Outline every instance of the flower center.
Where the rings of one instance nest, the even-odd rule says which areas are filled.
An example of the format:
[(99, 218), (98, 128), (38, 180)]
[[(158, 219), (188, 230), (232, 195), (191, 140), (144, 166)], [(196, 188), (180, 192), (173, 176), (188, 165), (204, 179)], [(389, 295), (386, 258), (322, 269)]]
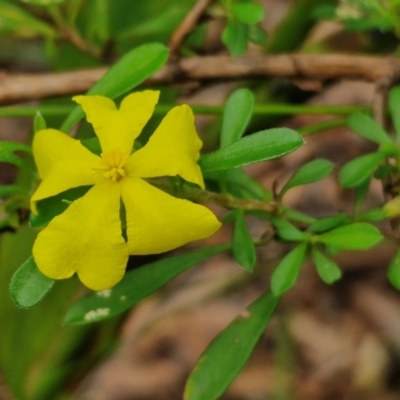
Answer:
[(117, 148), (113, 150), (106, 153), (101, 153), (101, 160), (99, 168), (93, 168), (94, 174), (101, 173), (104, 178), (110, 179), (115, 182), (119, 181), (126, 176), (126, 172), (123, 168), (127, 161), (129, 157), (129, 153), (124, 153), (119, 149)]

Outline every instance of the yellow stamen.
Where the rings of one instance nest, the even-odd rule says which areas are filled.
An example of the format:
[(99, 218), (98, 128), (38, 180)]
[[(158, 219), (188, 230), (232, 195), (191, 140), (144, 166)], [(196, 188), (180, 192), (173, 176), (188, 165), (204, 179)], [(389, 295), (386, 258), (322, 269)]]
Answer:
[(126, 176), (126, 172), (123, 168), (125, 164), (129, 157), (129, 154), (121, 152), (121, 150), (117, 148), (109, 152), (101, 154), (101, 160), (99, 168), (93, 168), (93, 174), (101, 173), (104, 178), (110, 179), (115, 182), (120, 180)]

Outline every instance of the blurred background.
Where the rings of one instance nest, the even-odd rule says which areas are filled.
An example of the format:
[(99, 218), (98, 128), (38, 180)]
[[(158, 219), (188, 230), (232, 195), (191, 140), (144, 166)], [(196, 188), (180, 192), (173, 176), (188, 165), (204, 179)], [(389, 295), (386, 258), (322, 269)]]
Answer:
[[(13, 272), (29, 257), (37, 231), (27, 225), (27, 198), (17, 198), (12, 201), (0, 199), (0, 399), (181, 400), (185, 381), (196, 360), (212, 339), (238, 314), (262, 292), (276, 263), (289, 248), (277, 242), (259, 250), (256, 274), (250, 279), (228, 254), (219, 255), (181, 275), (161, 290), (119, 318), (88, 326), (63, 326), (63, 318), (68, 307), (85, 292), (76, 279), (59, 282), (43, 302), (29, 310), (18, 309), (10, 297), (8, 287)], [(388, 400), (400, 398), (400, 294), (388, 284), (386, 268), (396, 251), (395, 242), (386, 242), (367, 252), (344, 252), (336, 259), (343, 272), (342, 280), (330, 287), (321, 282), (311, 264), (305, 267), (296, 286), (284, 297), (247, 366), (222, 398), (226, 400)], [(13, 75), (76, 70), (109, 65), (135, 46), (156, 41), (167, 44), (172, 34), (196, 1), (162, 0), (92, 0), (36, 1), (0, 0), (0, 86)], [(249, 44), (246, 55), (252, 56), (290, 52), (320, 54), (337, 53), (397, 56), (400, 21), (398, 7), (385, 14), (373, 5), (385, 3), (380, 1), (260, 0), (265, 9), (265, 17), (261, 25), (267, 36), (261, 45)], [(370, 82), (351, 80), (313, 80), (291, 81), (284, 78), (272, 78), (184, 85), (175, 84), (162, 87), (162, 103), (173, 106), (176, 101), (199, 105), (221, 105), (236, 87), (248, 87), (254, 92), (257, 104), (342, 105), (371, 106), (376, 88)], [(349, 131), (344, 124), (306, 137), (307, 146), (280, 160), (256, 164), (247, 169), (251, 175), (268, 188), (283, 182), (300, 166), (316, 157), (330, 159), (338, 169), (351, 158), (373, 150), (373, 146)], [(286, 197), (287, 205), (316, 217), (335, 215), (338, 210), (349, 211), (352, 206), (352, 193), (340, 190), (333, 174), (317, 183), (293, 189)], [(229, 54), (220, 37), (226, 23), (222, 2), (214, 1), (181, 47), (180, 56)], [(252, 120), (248, 132), (280, 125), (298, 129), (332, 120), (332, 115), (311, 115), (305, 112), (297, 115), (257, 115)], [(19, 117), (0, 107), (0, 140), (30, 143), (33, 118), (21, 112)], [(24, 102), (13, 107), (42, 107), (48, 127), (58, 127), (70, 110), (70, 96)], [(17, 182), (30, 189), (37, 178), (33, 166), (23, 169), (0, 163), (0, 186)], [(207, 150), (215, 148), (221, 124), (220, 116), (196, 115), (196, 123)], [(382, 189), (373, 181), (365, 206), (369, 208), (382, 204)], [(206, 244), (229, 242), (232, 226), (228, 224)], [(258, 237), (265, 231), (267, 222), (249, 218), (252, 236)], [(150, 128), (156, 126), (162, 115), (156, 115), (150, 122)], [(85, 136), (90, 128), (83, 123), (79, 135)], [(147, 260), (133, 258), (131, 268)], [(214, 210), (221, 218), (225, 211), (214, 206)]]

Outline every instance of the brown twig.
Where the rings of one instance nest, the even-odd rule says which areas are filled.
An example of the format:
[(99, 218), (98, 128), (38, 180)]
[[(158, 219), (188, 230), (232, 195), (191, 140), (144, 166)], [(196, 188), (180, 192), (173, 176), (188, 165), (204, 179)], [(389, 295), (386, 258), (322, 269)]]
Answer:
[[(284, 77), (292, 79), (301, 78), (310, 78), (322, 80), (343, 78), (350, 79), (358, 79), (376, 82), (389, 76), (392, 83), (400, 79), (400, 60), (365, 56), (339, 55), (319, 55), (283, 54), (271, 56), (247, 56), (236, 59), (229, 56), (213, 56), (184, 58), (168, 64), (162, 68), (159, 72), (145, 82), (146, 85), (154, 85), (216, 80), (260, 79), (270, 77)], [(7, 104), (30, 100), (85, 92), (106, 73), (108, 69), (102, 68), (60, 73), (9, 75), (4, 73), (0, 80), (0, 104)]]
[(168, 46), (170, 50), (171, 56), (173, 58), (176, 56), (178, 51), (185, 39), (193, 30), (204, 13), (214, 0), (198, 0), (192, 9), (188, 12), (183, 20), (176, 29), (173, 33), (169, 41)]

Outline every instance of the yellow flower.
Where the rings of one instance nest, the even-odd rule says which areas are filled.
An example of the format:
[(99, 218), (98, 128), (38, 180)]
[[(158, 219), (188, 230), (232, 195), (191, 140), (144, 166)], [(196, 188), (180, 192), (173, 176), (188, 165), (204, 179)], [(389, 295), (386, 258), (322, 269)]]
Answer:
[[(193, 113), (187, 105), (175, 106), (164, 118), (146, 145), (132, 153), (133, 143), (151, 116), (160, 92), (148, 90), (131, 94), (124, 98), (118, 110), (112, 100), (101, 96), (78, 96), (73, 99), (82, 106), (99, 139), (103, 153), (100, 157), (87, 150), (80, 142), (57, 130), (47, 129), (37, 132), (34, 138), (33, 151), (42, 182), (32, 197), (32, 211), (36, 214), (36, 202), (78, 186), (93, 185), (83, 197), (73, 202), (64, 213), (54, 218), (38, 236), (33, 248), (33, 255), (39, 269), (45, 275), (54, 279), (69, 278), (76, 272), (83, 283), (92, 290), (103, 290), (112, 287), (122, 279), (129, 255), (155, 254), (171, 250), (191, 241), (205, 238), (213, 234), (221, 225), (212, 212), (205, 207), (186, 200), (175, 198), (154, 187), (142, 178), (179, 175), (186, 180), (205, 188), (201, 172), (197, 162), (202, 143), (195, 130)], [(120, 218), (121, 200), (125, 209), (127, 242), (123, 238)]]

